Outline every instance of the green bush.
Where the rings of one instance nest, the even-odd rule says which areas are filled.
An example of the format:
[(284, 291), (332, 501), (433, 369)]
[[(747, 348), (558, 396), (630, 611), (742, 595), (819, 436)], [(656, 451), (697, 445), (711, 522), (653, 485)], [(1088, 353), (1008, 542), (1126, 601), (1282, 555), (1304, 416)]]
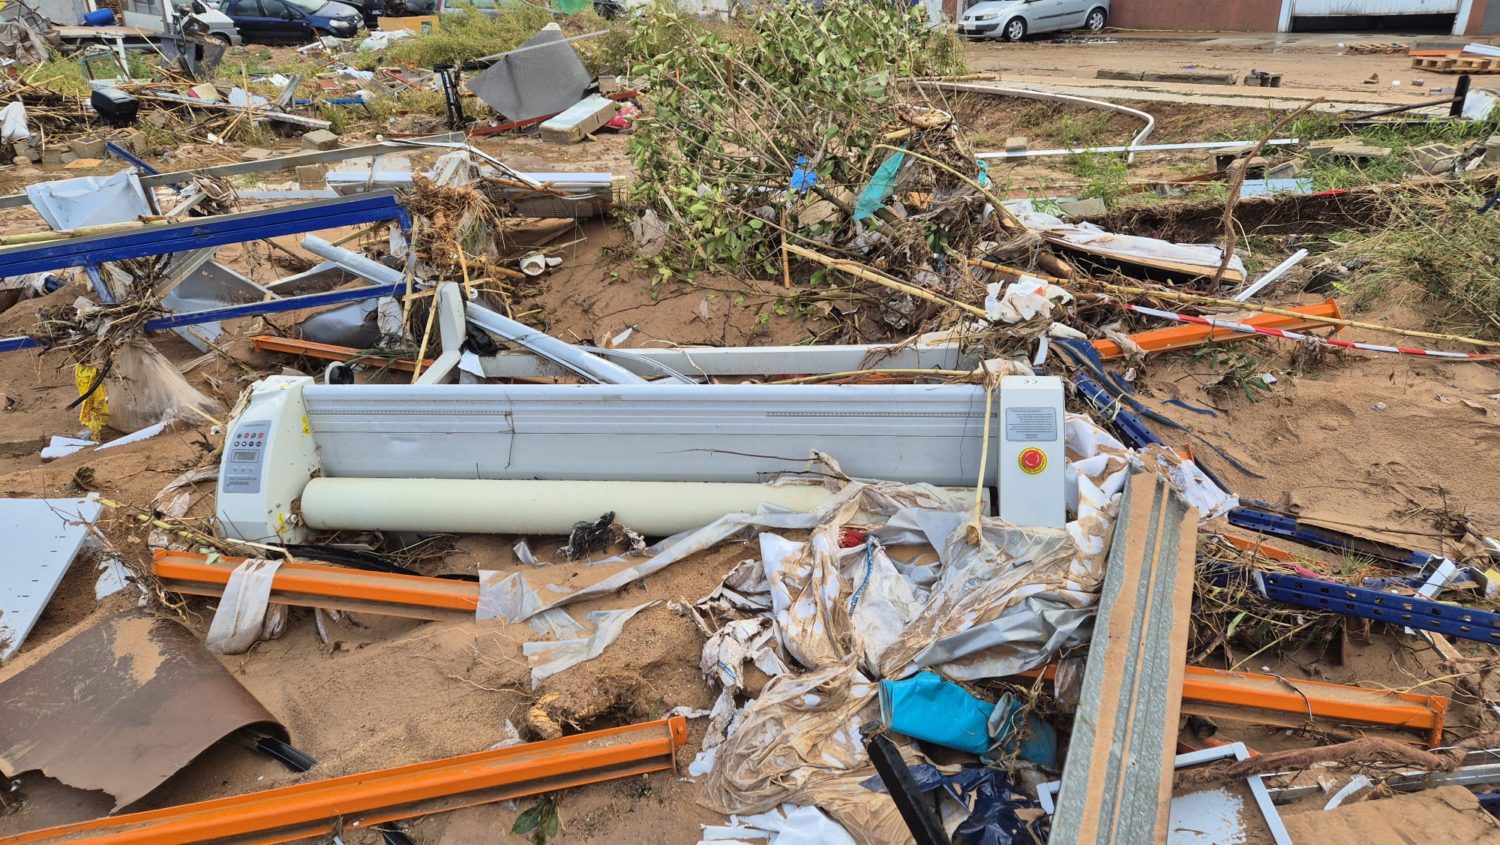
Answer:
[(857, 192), (887, 155), (876, 146), (894, 118), (894, 105), (905, 98), (920, 102), (920, 95), (902, 93), (893, 82), (900, 77), (944, 75), (962, 71), (961, 51), (951, 31), (929, 29), (920, 9), (854, 0), (831, 0), (819, 11), (804, 2), (756, 6), (727, 24), (704, 24), (665, 0), (659, 0), (633, 19), (628, 46), (634, 74), (645, 78), (651, 94), (629, 147), (636, 178), (630, 198), (638, 208), (651, 208), (668, 220), (681, 248), (663, 254), (662, 277), (704, 263), (770, 272), (778, 266), (780, 233), (764, 216), (770, 193), (785, 188), (799, 155), (808, 156), (822, 186), (843, 186)]

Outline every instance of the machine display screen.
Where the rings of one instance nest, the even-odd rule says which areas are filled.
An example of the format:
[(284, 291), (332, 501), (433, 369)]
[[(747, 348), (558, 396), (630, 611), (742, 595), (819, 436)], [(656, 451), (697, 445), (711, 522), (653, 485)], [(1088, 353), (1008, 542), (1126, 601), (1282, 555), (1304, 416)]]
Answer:
[(231, 453), (231, 460), (238, 462), (252, 462), (256, 460), (259, 453), (255, 450), (238, 450)]

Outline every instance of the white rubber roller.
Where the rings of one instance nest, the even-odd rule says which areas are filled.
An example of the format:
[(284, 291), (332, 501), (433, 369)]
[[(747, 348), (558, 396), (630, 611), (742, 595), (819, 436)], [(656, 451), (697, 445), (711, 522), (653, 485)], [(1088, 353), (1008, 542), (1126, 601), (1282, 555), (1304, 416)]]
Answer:
[(568, 534), (576, 522), (595, 519), (612, 510), (619, 522), (648, 536), (664, 536), (709, 524), (729, 512), (755, 513), (763, 503), (807, 513), (833, 496), (827, 488), (809, 484), (774, 485), (753, 483), (442, 479), (313, 478), (301, 493), (301, 515), (309, 528), (321, 530), (376, 530), (439, 533)]

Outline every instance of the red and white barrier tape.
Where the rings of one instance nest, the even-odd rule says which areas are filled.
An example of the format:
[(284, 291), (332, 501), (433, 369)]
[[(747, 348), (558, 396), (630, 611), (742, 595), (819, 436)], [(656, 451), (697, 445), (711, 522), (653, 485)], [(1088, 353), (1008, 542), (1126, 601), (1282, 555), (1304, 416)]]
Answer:
[(1261, 327), (1236, 322), (1170, 312), (1131, 304), (1121, 304), (1124, 308), (1138, 313), (1184, 323), (1198, 324), (1218, 329), (1283, 338), (1298, 341), (1306, 341), (1333, 347), (1383, 353), (1393, 353), (1451, 360), (1478, 361), (1500, 361), (1500, 355), (1441, 351), (1417, 348), (1390, 346), (1350, 341), (1273, 328)]

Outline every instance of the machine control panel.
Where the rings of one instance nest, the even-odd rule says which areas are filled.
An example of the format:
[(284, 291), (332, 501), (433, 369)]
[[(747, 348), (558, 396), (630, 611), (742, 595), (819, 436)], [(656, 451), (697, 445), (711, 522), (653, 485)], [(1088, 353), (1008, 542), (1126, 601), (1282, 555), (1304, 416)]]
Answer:
[(1056, 377), (1007, 376), (1002, 379), (1000, 392), (999, 483), (999, 515), (1014, 525), (1061, 527), (1066, 523), (1064, 392), (1061, 380)]
[(232, 436), (225, 446), (226, 455), (223, 464), (223, 493), (260, 493), (266, 448), (272, 424), (272, 420), (243, 421), (234, 431)]

